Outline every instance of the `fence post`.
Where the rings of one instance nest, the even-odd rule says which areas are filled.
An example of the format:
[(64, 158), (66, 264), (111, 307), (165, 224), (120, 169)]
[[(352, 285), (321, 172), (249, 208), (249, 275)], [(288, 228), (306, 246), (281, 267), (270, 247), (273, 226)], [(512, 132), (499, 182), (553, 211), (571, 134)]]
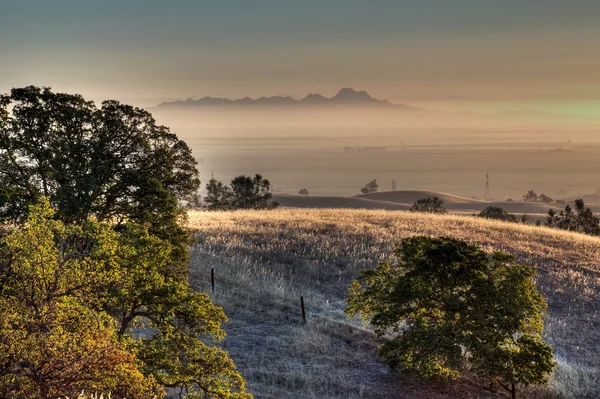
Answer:
[(302, 314), (303, 324), (306, 324), (307, 323), (307, 319), (306, 314), (304, 300), (303, 296), (301, 296), (301, 308)]
[(212, 291), (214, 294), (215, 288), (215, 279), (214, 268), (211, 268), (211, 281)]

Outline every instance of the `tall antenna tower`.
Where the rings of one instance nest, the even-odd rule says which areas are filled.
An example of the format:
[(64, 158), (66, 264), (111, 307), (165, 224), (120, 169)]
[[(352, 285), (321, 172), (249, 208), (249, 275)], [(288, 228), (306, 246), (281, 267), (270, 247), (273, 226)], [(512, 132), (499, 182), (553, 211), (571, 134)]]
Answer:
[(396, 181), (394, 180), (392, 180), (392, 191), (396, 191)]
[(486, 172), (486, 184), (485, 189), (484, 200), (488, 200), (489, 196), (490, 198), (489, 189), (489, 174), (490, 173)]

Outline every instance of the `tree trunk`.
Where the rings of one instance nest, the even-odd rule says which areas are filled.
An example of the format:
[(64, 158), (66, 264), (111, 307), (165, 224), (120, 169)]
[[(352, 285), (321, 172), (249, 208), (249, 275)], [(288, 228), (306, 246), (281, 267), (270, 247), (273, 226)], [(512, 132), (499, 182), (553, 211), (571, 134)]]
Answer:
[(512, 399), (516, 399), (516, 389), (515, 384), (511, 384), (511, 395)]

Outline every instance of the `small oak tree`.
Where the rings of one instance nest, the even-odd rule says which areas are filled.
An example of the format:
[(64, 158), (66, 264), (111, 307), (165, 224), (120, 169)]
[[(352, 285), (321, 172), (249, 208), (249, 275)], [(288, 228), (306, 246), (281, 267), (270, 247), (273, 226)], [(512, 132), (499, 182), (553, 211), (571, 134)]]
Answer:
[(550, 203), (554, 200), (545, 194), (543, 193), (539, 195), (538, 200), (539, 202), (544, 203)]
[(585, 202), (581, 199), (577, 199), (575, 202), (575, 210), (568, 205), (566, 205), (564, 211), (560, 211), (558, 214), (552, 209), (549, 210), (547, 219), (545, 225), (551, 227), (572, 231), (578, 231), (586, 234), (595, 235), (600, 235), (600, 219), (594, 215), (589, 207), (585, 208)]
[(374, 193), (378, 191), (378, 184), (376, 180), (377, 179), (374, 179), (366, 184), (361, 190), (362, 195), (363, 194), (367, 194)]
[(411, 212), (419, 212), (430, 213), (443, 214), (447, 213), (446, 209), (445, 209), (443, 200), (434, 195), (434, 197), (417, 200), (410, 209)]
[(523, 196), (523, 200), (526, 202), (538, 202), (538, 194), (533, 191), (534, 190), (530, 190), (525, 194)]
[(488, 206), (480, 212), (478, 216), (488, 219), (493, 219), (514, 222), (518, 221), (517, 220), (516, 216), (508, 213), (503, 208), (499, 207), (492, 206)]
[(379, 336), (391, 331), (395, 335), (380, 347), (381, 354), (392, 367), (402, 365), (427, 377), (454, 378), (469, 369), (482, 377), (507, 389), (515, 398), (518, 385), (541, 384), (546, 383), (555, 365), (551, 347), (542, 340), (541, 334), (543, 326), (542, 317), (547, 305), (533, 284), (534, 268), (517, 264), (511, 256), (501, 253), (487, 254), (477, 247), (453, 238), (412, 237), (402, 240), (395, 252), (396, 262), (382, 262), (373, 270), (363, 270), (359, 278), (350, 285), (346, 313), (351, 316), (357, 313), (371, 322)]
[(209, 210), (257, 209), (271, 209), (278, 206), (277, 202), (272, 201), (271, 187), (268, 179), (264, 179), (260, 174), (256, 174), (253, 178), (245, 175), (238, 176), (231, 181), (230, 186), (227, 186), (213, 178), (206, 184), (207, 194), (205, 197), (205, 201)]

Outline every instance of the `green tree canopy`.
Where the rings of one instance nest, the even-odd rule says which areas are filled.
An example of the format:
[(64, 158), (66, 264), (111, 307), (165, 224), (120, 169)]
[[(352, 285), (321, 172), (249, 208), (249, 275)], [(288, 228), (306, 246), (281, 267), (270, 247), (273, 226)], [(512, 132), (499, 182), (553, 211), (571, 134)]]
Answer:
[(231, 181), (230, 186), (227, 186), (213, 178), (206, 184), (207, 194), (204, 199), (207, 205), (207, 209), (212, 210), (254, 209), (269, 209), (277, 207), (277, 203), (272, 201), (271, 187), (268, 179), (264, 179), (260, 174), (256, 174), (253, 178), (245, 175), (238, 176)]
[(585, 207), (585, 202), (581, 199), (577, 199), (575, 202), (575, 209), (573, 210), (570, 205), (566, 205), (564, 211), (560, 211), (558, 214), (552, 209), (549, 210), (547, 219), (545, 225), (551, 227), (572, 231), (576, 231), (592, 235), (600, 235), (600, 219), (594, 215), (589, 207)]
[(361, 190), (362, 195), (363, 194), (367, 194), (374, 193), (378, 191), (378, 184), (376, 180), (377, 179), (374, 179), (366, 184)]
[(493, 219), (514, 222), (518, 221), (517, 220), (516, 216), (508, 213), (507, 211), (500, 207), (492, 206), (488, 206), (480, 212), (478, 216), (488, 219)]
[(539, 198), (537, 192), (536, 194), (533, 190), (529, 190), (526, 194), (523, 195), (523, 200), (526, 202), (539, 202)]
[(393, 368), (398, 365), (415, 370), (424, 376), (454, 378), (468, 369), (516, 394), (516, 385), (542, 384), (546, 382), (554, 366), (552, 349), (540, 338), (543, 326), (542, 317), (547, 305), (533, 284), (534, 269), (515, 263), (513, 258), (503, 253), (487, 254), (477, 247), (456, 239), (447, 238), (414, 237), (402, 240), (395, 252), (396, 262), (382, 262), (373, 270), (363, 270), (358, 280), (351, 284), (347, 310), (348, 315), (359, 314), (370, 321), (379, 336), (391, 331), (396, 334), (381, 347), (381, 354)]
[(430, 213), (443, 214), (447, 213), (447, 212), (444, 206), (444, 201), (435, 195), (434, 197), (421, 199), (416, 201), (410, 209), (411, 212), (419, 212)]
[(76, 397), (81, 390), (111, 393), (117, 397), (147, 398), (163, 393), (161, 386), (179, 388), (187, 397), (224, 398), (251, 398), (244, 390), (244, 382), (227, 353), (213, 344), (225, 336), (220, 324), (227, 320), (222, 309), (214, 305), (207, 294), (193, 291), (185, 280), (171, 275), (173, 244), (148, 233), (144, 226), (130, 223), (118, 233), (109, 224), (86, 220), (80, 225), (66, 224), (59, 220), (53, 220), (53, 211), (47, 203), (34, 206), (29, 221), (3, 239), (0, 256), (0, 397), (24, 396), (45, 398), (65, 395)]
[(83, 389), (87, 392), (110, 392), (117, 397), (143, 398), (152, 397), (163, 392), (151, 375), (144, 375), (140, 370), (136, 351), (116, 335), (115, 322), (108, 314), (98, 311), (99, 299), (118, 274), (118, 266), (111, 260), (118, 248), (114, 232), (106, 225), (87, 223), (80, 227), (66, 226), (61, 222), (50, 220), (52, 212), (48, 205), (35, 206), (27, 224), (2, 240), (0, 279), (0, 397), (22, 397), (39, 398), (76, 397)]
[(12, 90), (10, 95), (0, 96), (0, 220), (11, 221), (25, 220), (30, 204), (35, 204), (42, 196), (49, 197), (59, 219), (69, 222), (82, 222), (92, 215), (99, 220), (132, 221), (149, 224), (164, 237), (176, 230), (176, 219), (182, 215), (177, 201), (194, 200), (200, 185), (194, 159), (188, 146), (166, 127), (157, 125), (149, 112), (113, 101), (105, 101), (100, 108), (78, 95), (51, 92), (50, 88), (28, 87)]

